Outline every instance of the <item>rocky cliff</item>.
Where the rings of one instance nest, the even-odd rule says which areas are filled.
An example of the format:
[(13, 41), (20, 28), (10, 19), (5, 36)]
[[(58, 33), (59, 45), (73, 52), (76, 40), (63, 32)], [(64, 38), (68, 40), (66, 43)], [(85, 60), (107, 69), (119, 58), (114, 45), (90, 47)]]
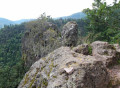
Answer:
[(61, 35), (62, 36), (57, 35), (59, 34), (54, 24), (49, 23), (45, 24), (48, 25), (43, 27), (45, 28), (41, 33), (41, 28), (39, 31), (38, 29), (30, 30), (29, 31), (25, 33), (25, 35), (23, 39), (23, 60), (24, 58), (28, 67), (32, 64), (33, 64), (25, 75), (23, 79), (20, 83), (18, 87), (19, 88), (120, 88), (120, 67), (119, 63), (120, 59), (120, 48), (118, 44), (109, 44), (108, 42), (96, 41), (91, 44), (82, 44), (75, 47), (77, 40), (77, 24), (74, 22), (68, 22), (63, 28)]
[(51, 53), (51, 49), (54, 49), (58, 46), (53, 45), (56, 43), (54, 42), (57, 42), (58, 33), (57, 28), (54, 24), (48, 22), (44, 22), (42, 23), (41, 23), (34, 25), (35, 27), (30, 29), (26, 31), (24, 36), (22, 40), (22, 55), (25, 62), (25, 64), (28, 68), (30, 66), (36, 61), (43, 56), (49, 53), (50, 51)]
[(77, 33), (78, 35), (78, 28), (77, 23), (73, 21), (74, 22), (69, 22), (63, 26), (63, 29), (61, 35), (62, 35), (62, 39), (63, 45), (68, 46), (75, 46), (77, 42), (78, 37)]
[(63, 27), (62, 32), (62, 34), (59, 30), (58, 32), (57, 26), (52, 23), (44, 21), (41, 22), (32, 24), (31, 23), (32, 27), (28, 28), (30, 29), (26, 31), (24, 36), (22, 40), (22, 56), (24, 57), (22, 57), (25, 62), (25, 64), (28, 68), (29, 67), (36, 61), (42, 57), (43, 57), (49, 53), (63, 45), (64, 46), (68, 45), (71, 46), (75, 46), (77, 38), (77, 26), (76, 22), (70, 21), (72, 22), (69, 22)]
[[(118, 78), (120, 77), (119, 74), (120, 74), (120, 70), (118, 70), (116, 71), (118, 72), (113, 74), (112, 72), (117, 69), (120, 69), (118, 63), (119, 57), (120, 59), (119, 54), (120, 54), (118, 46), (109, 44), (106, 42), (97, 41), (95, 42), (94, 42), (90, 45), (85, 44), (81, 45), (78, 46), (71, 49), (70, 47), (61, 47), (55, 50), (49, 54), (47, 56), (40, 59), (33, 64), (30, 69), (25, 75), (18, 88), (118, 88), (120, 87), (115, 87), (120, 85), (119, 82), (120, 82)], [(90, 51), (90, 47), (91, 47), (92, 54), (89, 53)], [(117, 79), (116, 77), (117, 75), (118, 77)], [(84, 50), (84, 54), (83, 52)]]

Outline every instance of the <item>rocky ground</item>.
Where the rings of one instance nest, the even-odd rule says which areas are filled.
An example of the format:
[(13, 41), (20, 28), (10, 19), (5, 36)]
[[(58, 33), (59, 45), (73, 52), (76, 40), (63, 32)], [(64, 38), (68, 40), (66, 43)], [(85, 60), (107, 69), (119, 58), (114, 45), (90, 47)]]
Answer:
[[(71, 49), (70, 47), (61, 47), (55, 50), (46, 56), (47, 57), (42, 58), (33, 64), (30, 69), (26, 74), (25, 76), (18, 87), (19, 88), (119, 88), (120, 82), (119, 80), (120, 76), (120, 65), (118, 64), (119, 56), (118, 54), (120, 53), (118, 49), (115, 45), (108, 44), (107, 42), (95, 41), (97, 42), (94, 42), (90, 45), (84, 44), (86, 45), (80, 45)], [(91, 47), (92, 52), (90, 55), (89, 47)]]
[[(58, 49), (55, 50), (50, 53), (46, 51), (48, 50), (43, 51), (44, 53), (47, 52), (44, 56), (45, 57), (41, 57), (41, 56), (36, 59), (29, 56), (29, 55), (33, 54), (31, 52), (27, 52), (30, 50), (34, 52), (33, 55), (39, 56), (42, 52), (41, 48), (39, 49), (40, 46), (42, 46), (40, 42), (39, 37), (36, 37), (32, 38), (32, 40), (30, 40), (31, 36), (25, 37), (24, 36), (23, 47), (23, 52), (27, 55), (26, 58), (27, 59), (26, 64), (29, 64), (29, 60), (31, 60), (31, 63), (34, 63), (30, 68), (28, 72), (25, 75), (23, 79), (20, 83), (18, 87), (19, 88), (120, 88), (120, 63), (119, 65), (120, 59), (120, 48), (118, 44), (109, 44), (108, 42), (96, 41), (91, 44), (82, 44), (75, 47), (77, 40), (77, 31), (76, 33), (77, 28), (77, 24), (74, 22), (68, 22), (63, 28), (63, 30), (61, 34), (62, 37), (60, 39), (62, 41)], [(51, 30), (44, 36), (50, 35), (49, 34), (53, 35), (53, 38), (57, 35), (57, 32), (52, 29), (50, 29), (52, 27), (47, 27)], [(46, 42), (49, 42), (49, 38), (47, 37), (43, 37), (43, 36), (40, 38), (45, 38)], [(33, 32), (28, 32), (29, 35), (32, 35)], [(55, 35), (51, 34), (51, 31), (56, 33), (55, 34)], [(38, 39), (36, 43), (34, 42), (36, 38)], [(38, 31), (34, 36), (38, 35)], [(45, 46), (49, 46), (49, 43)], [(45, 34), (48, 30), (44, 32)], [(55, 39), (55, 41), (58, 40), (58, 39)], [(57, 44), (59, 43), (55, 43), (53, 44)], [(36, 45), (35, 44), (38, 44), (38, 46)], [(28, 43), (32, 42), (31, 43), (31, 44)]]

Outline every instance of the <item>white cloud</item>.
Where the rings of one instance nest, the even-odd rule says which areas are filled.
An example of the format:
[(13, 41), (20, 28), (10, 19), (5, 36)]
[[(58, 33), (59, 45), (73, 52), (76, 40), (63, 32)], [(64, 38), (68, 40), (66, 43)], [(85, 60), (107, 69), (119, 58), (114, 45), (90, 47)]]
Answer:
[(40, 16), (40, 14), (44, 13), (44, 11), (47, 15), (51, 15), (53, 17), (57, 17), (69, 15), (76, 12), (79, 12), (86, 8), (91, 7), (92, 3), (95, 0), (0, 0), (0, 17), (9, 18), (7, 19), (14, 20), (23, 19), (36, 18)]

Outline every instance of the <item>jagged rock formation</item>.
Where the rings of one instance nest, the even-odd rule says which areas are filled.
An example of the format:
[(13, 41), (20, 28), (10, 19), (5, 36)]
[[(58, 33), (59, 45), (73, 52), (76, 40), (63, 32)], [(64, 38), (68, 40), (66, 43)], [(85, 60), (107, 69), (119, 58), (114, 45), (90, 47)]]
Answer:
[[(30, 67), (30, 69), (25, 75), (25, 76), (19, 85), (18, 88), (120, 88), (120, 64), (119, 66), (120, 60), (120, 48), (118, 44), (109, 44), (108, 42), (96, 41), (89, 45), (85, 44), (79, 45), (75, 47), (72, 46), (75, 46), (77, 42), (77, 26), (76, 22), (68, 22), (63, 28), (61, 35), (60, 36), (60, 32), (58, 32), (57, 28), (54, 24), (44, 21), (46, 22), (41, 23), (38, 25), (35, 23), (33, 27), (26, 31), (26, 32), (23, 39), (22, 40), (23, 59), (25, 60), (26, 64), (26, 66)], [(63, 47), (59, 48), (57, 48), (61, 46)], [(71, 46), (74, 47), (71, 49)]]
[(86, 55), (90, 55), (89, 46), (88, 44), (80, 44), (82, 45), (78, 45), (78, 46), (73, 48), (73, 52), (74, 51), (78, 53), (80, 53)]
[[(19, 88), (119, 88), (120, 86), (120, 80), (119, 82), (120, 74), (120, 65), (118, 65), (118, 61), (120, 57), (119, 54), (120, 54), (119, 50), (120, 51), (119, 45), (113, 45), (109, 44), (106, 42), (105, 42), (98, 41), (94, 42), (90, 45), (85, 44), (79, 45), (76, 47), (72, 49), (68, 47), (62, 47), (55, 50), (46, 56), (47, 57), (42, 58), (33, 64), (30, 69), (26, 74), (25, 76), (18, 87)], [(90, 46), (92, 52), (90, 56), (89, 54), (90, 50)]]
[(116, 54), (118, 58), (118, 64), (112, 64), (114, 65), (110, 67), (108, 71), (110, 75), (110, 80), (109, 87), (112, 88), (120, 88), (120, 46), (118, 44), (114, 44), (114, 47), (117, 52), (117, 54)]
[(105, 42), (98, 41), (94, 42), (91, 44), (92, 48), (92, 55), (96, 57), (94, 58), (96, 58), (103, 61), (106, 66), (109, 67), (110, 66), (118, 63), (118, 59), (120, 58), (120, 52), (117, 51), (114, 45), (110, 44), (107, 43), (109, 42)]
[[(77, 26), (76, 22), (69, 22), (63, 27), (62, 34), (59, 32), (56, 26), (56, 25), (53, 24), (49, 22), (44, 21), (46, 22), (44, 22), (34, 23), (35, 24), (31, 26), (33, 27), (26, 31), (26, 32), (22, 40), (22, 56), (23, 56), (22, 58), (24, 59), (25, 63), (26, 66), (29, 67), (36, 61), (42, 57), (46, 55), (57, 48), (59, 48), (62, 44), (66, 46), (75, 46), (75, 45), (77, 41)], [(62, 39), (61, 37), (62, 35)]]
[(77, 23), (73, 21), (69, 22), (68, 23), (64, 25), (62, 32), (62, 35), (63, 45), (68, 46), (75, 46), (77, 42), (78, 34), (78, 29), (77, 31), (78, 28)]
[(36, 61), (42, 57), (46, 55), (55, 49), (59, 47), (59, 43), (58, 39), (60, 35), (57, 29), (56, 25), (53, 24), (49, 22), (41, 22), (37, 25), (38, 24), (33, 25), (36, 27), (33, 28), (29, 28), (31, 29), (27, 30), (22, 40), (22, 55), (25, 62), (25, 64), (28, 68), (29, 67)]
[(120, 65), (114, 65), (116, 66), (111, 66), (113, 67), (109, 68), (108, 73), (109, 71), (110, 77), (109, 88), (120, 88)]
[(47, 57), (42, 58), (33, 64), (30, 69), (26, 74), (24, 78), (21, 82), (18, 88), (107, 88), (107, 85), (109, 81), (109, 75), (106, 68), (103, 63), (102, 61), (98, 61), (94, 56), (86, 56), (82, 54), (79, 54), (75, 52), (68, 47), (62, 47), (58, 49), (57, 49), (51, 53), (46, 56)]

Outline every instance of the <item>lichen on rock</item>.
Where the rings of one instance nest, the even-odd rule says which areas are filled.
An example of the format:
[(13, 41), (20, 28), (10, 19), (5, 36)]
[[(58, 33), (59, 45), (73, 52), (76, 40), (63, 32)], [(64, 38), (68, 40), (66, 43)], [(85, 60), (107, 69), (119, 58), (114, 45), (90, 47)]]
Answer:
[[(107, 88), (107, 85), (109, 81), (109, 75), (105, 66), (102, 61), (98, 61), (94, 56), (86, 56), (82, 54), (79, 54), (75, 52), (68, 47), (62, 47), (55, 50), (46, 56), (45, 59), (41, 59), (36, 62), (32, 65), (30, 69), (26, 74), (29, 73), (27, 77), (28, 79), (27, 83), (25, 84), (24, 84), (25, 78), (26, 78), (25, 76), (18, 87), (19, 88), (33, 86), (36, 88), (40, 87), (41, 88), (77, 88)], [(73, 56), (73, 53), (76, 54), (76, 57)], [(36, 72), (37, 70), (35, 69), (39, 69), (37, 73)], [(42, 68), (42, 67), (44, 63), (44, 68)], [(81, 59), (81, 60), (79, 59), (80, 57)], [(32, 82), (32, 86), (31, 83), (31, 81)], [(25, 85), (23, 86), (22, 86), (23, 84)], [(34, 78), (34, 83), (33, 81)], [(46, 62), (47, 61), (49, 62)]]
[(63, 45), (68, 46), (75, 46), (77, 44), (78, 34), (78, 29), (77, 31), (78, 28), (77, 23), (75, 21), (71, 21), (69, 22), (63, 26), (63, 29), (61, 34), (62, 36)]

